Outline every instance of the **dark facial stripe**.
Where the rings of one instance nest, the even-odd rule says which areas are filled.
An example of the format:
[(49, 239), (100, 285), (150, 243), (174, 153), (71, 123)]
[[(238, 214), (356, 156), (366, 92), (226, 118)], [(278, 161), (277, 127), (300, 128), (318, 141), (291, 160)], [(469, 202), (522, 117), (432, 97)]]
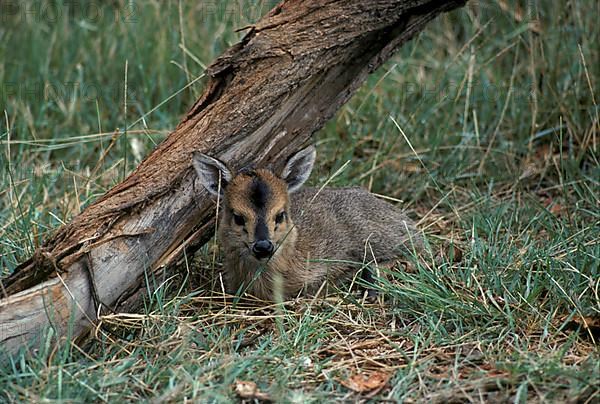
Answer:
[(270, 188), (268, 184), (263, 181), (260, 177), (254, 177), (250, 186), (250, 200), (253, 204), (259, 214), (265, 211), (269, 196), (270, 196)]
[(250, 186), (250, 192), (249, 194), (251, 202), (254, 206), (257, 218), (255, 232), (255, 240), (270, 240), (268, 227), (266, 223), (266, 209), (271, 192), (269, 185), (258, 176), (254, 176)]
[(264, 217), (259, 216), (257, 222), (255, 230), (255, 240), (259, 241), (260, 240), (270, 240), (268, 228), (264, 219)]

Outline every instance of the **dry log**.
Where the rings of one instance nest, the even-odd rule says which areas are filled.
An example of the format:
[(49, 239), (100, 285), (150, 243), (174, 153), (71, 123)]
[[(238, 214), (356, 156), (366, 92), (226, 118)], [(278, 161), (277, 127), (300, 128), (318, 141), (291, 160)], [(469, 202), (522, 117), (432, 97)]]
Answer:
[(282, 2), (248, 30), (243, 39), (218, 58), (207, 70), (210, 79), (203, 94), (172, 133), (123, 181), (57, 231), (33, 256), (2, 282), (0, 308), (0, 343), (9, 353), (34, 340), (39, 331), (48, 326), (53, 327), (58, 335), (64, 335), (71, 320), (73, 336), (79, 336), (89, 330), (97, 316), (99, 302), (114, 308), (144, 286), (144, 276), (168, 262), (189, 244), (200, 245), (213, 235), (215, 204), (196, 180), (190, 165), (191, 151), (196, 150), (209, 153), (231, 163), (234, 169), (252, 163), (277, 165), (309, 141), (310, 137), (344, 104), (366, 78), (401, 46), (440, 13), (462, 6), (466, 0), (290, 0)]

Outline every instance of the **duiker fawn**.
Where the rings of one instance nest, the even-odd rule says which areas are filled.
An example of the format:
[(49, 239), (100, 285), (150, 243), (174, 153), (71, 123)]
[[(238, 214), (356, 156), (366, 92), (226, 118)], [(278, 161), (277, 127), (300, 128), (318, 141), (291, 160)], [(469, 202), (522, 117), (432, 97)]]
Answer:
[[(224, 252), (224, 279), (227, 292), (232, 293), (244, 290), (261, 299), (273, 300), (278, 296), (289, 299), (301, 292), (316, 293), (325, 281), (336, 281), (351, 278), (368, 262), (391, 263), (404, 251), (422, 250), (422, 239), (412, 222), (394, 206), (377, 198), (362, 188), (300, 188), (310, 175), (316, 156), (315, 148), (311, 146), (290, 157), (280, 176), (267, 169), (243, 170), (235, 174), (221, 161), (200, 153), (193, 153), (193, 164), (203, 186), (213, 195), (219, 195), (223, 203), (218, 229), (219, 238)], [(365, 268), (362, 273), (363, 279), (373, 281)]]

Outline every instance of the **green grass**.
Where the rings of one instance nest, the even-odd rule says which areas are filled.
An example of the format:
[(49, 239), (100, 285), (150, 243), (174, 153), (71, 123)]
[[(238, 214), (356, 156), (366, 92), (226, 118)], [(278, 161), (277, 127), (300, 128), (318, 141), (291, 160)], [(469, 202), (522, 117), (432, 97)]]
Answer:
[[(600, 177), (599, 152), (600, 52), (599, 5), (596, 1), (518, 2), (496, 1), (471, 6), (439, 18), (379, 70), (317, 136), (318, 163), (310, 182), (321, 185), (348, 160), (352, 161), (332, 182), (333, 186), (358, 185), (401, 200), (428, 235), (432, 257), (414, 261), (406, 271), (392, 271), (380, 282), (384, 302), (364, 305), (356, 295), (342, 291), (325, 300), (300, 300), (277, 306), (227, 305), (210, 290), (213, 261), (209, 245), (170, 274), (174, 276), (149, 280), (162, 286), (147, 298), (141, 313), (104, 316), (95, 336), (82, 346), (60, 341), (49, 330), (38, 346), (6, 359), (0, 370), (0, 401), (108, 401), (166, 399), (174, 401), (228, 401), (236, 399), (235, 381), (256, 382), (260, 391), (279, 401), (309, 402), (368, 399), (346, 387), (352, 374), (382, 372), (391, 378), (373, 398), (408, 401), (491, 400), (596, 402), (600, 397), (599, 328), (582, 328), (583, 319), (600, 319)], [(2, 9), (0, 32), (0, 104), (3, 115), (0, 139), (0, 255), (2, 274), (8, 274), (57, 228), (123, 178), (174, 126), (202, 91), (204, 79), (193, 82), (211, 60), (241, 37), (234, 30), (249, 24), (269, 9), (275, 2), (243, 1), (214, 6), (216, 2), (140, 1), (81, 1), (55, 18), (49, 18), (49, 2), (27, 1), (29, 12)], [(442, 259), (433, 257), (439, 249), (447, 252)]]

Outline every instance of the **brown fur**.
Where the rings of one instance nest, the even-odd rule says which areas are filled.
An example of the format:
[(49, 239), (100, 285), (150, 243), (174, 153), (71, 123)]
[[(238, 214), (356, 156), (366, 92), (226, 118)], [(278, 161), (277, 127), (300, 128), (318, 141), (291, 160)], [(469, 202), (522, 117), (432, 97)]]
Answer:
[[(378, 198), (361, 188), (324, 188), (319, 192), (317, 188), (305, 188), (288, 195), (288, 182), (266, 169), (260, 169), (249, 173), (238, 174), (226, 185), (218, 232), (224, 255), (224, 279), (228, 293), (234, 293), (243, 290), (264, 300), (287, 299), (304, 292), (311, 294), (317, 292), (324, 282), (346, 280), (353, 277), (365, 263), (389, 264), (405, 252), (422, 251), (422, 239), (411, 220), (394, 206)], [(270, 239), (276, 250), (269, 259), (258, 260), (251, 252), (251, 244), (256, 241), (254, 231), (258, 215), (256, 207), (251, 201), (252, 181), (262, 181), (269, 189), (263, 213)], [(234, 213), (245, 217), (244, 226), (236, 224), (233, 217)], [(287, 218), (277, 225), (275, 218), (282, 210), (287, 213)]]

